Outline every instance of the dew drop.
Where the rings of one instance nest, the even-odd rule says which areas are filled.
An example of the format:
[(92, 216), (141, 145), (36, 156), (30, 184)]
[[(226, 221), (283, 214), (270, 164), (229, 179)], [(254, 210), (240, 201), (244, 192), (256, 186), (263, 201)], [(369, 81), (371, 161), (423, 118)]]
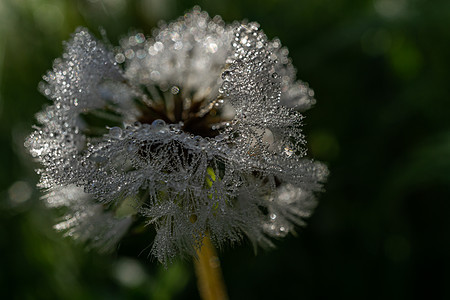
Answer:
[(177, 94), (178, 94), (180, 90), (179, 87), (175, 86), (172, 86), (171, 90), (170, 90), (172, 94), (176, 95)]
[(230, 82), (226, 81), (224, 81), (220, 88), (220, 92), (223, 93), (228, 93), (231, 86)]
[(245, 36), (240, 39), (240, 43), (243, 45), (247, 44), (248, 40), (248, 38), (249, 37)]
[(159, 80), (161, 76), (159, 72), (157, 71), (152, 71), (150, 74), (150, 79), (154, 81), (155, 81)]
[(294, 152), (290, 147), (286, 146), (284, 149), (284, 153), (288, 156), (290, 157), (292, 156)]
[(112, 138), (116, 138), (116, 139), (121, 137), (122, 133), (122, 129), (119, 127), (113, 127), (109, 129), (109, 134)]
[(118, 63), (123, 63), (125, 61), (125, 57), (122, 53), (118, 53), (117, 55), (116, 53), (115, 60)]
[(151, 125), (155, 127), (162, 127), (166, 125), (166, 122), (163, 120), (161, 119), (157, 119), (153, 121)]
[(164, 49), (164, 47), (163, 43), (159, 42), (157, 42), (154, 44), (154, 48), (156, 51), (160, 51)]
[(133, 153), (137, 148), (136, 144), (133, 142), (131, 142), (127, 147), (127, 151), (131, 153)]
[(228, 81), (232, 80), (231, 79), (231, 73), (230, 71), (226, 71), (222, 73), (222, 79)]
[(183, 43), (179, 41), (174, 44), (174, 48), (175, 50), (179, 50), (183, 48)]
[(145, 41), (145, 37), (143, 33), (139, 33), (135, 35), (136, 44), (137, 43), (139, 44), (144, 42)]
[(215, 53), (216, 51), (217, 53), (218, 47), (216, 43), (213, 42), (208, 45), (208, 49), (210, 53)]
[(131, 49), (129, 49), (125, 51), (125, 55), (127, 59), (133, 59), (135, 55), (135, 52)]
[(146, 57), (146, 51), (145, 51), (141, 49), (136, 52), (136, 57), (140, 59), (142, 59)]

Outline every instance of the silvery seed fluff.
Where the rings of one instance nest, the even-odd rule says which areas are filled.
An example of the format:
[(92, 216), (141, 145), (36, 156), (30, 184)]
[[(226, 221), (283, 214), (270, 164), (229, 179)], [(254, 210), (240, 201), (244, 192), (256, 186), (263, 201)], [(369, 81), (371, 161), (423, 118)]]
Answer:
[(216, 246), (240, 241), (246, 236), (254, 245), (272, 246), (271, 238), (283, 237), (310, 215), (316, 204), (315, 193), (321, 191), (328, 172), (324, 165), (306, 158), (305, 139), (301, 129), (303, 116), (300, 112), (309, 108), (315, 103), (312, 90), (304, 83), (295, 79), (296, 71), (278, 39), (268, 40), (257, 23), (237, 22), (228, 25), (219, 17), (210, 18), (207, 13), (196, 7), (175, 21), (161, 26), (147, 39), (141, 32), (122, 39), (119, 47), (114, 48), (99, 41), (83, 28), (79, 28), (65, 45), (65, 54), (54, 62), (53, 69), (44, 76), (39, 90), (54, 102), (36, 115), (40, 125), (26, 140), (25, 145), (42, 166), (39, 186), (47, 191), (44, 198), (49, 207), (62, 207), (65, 215), (55, 227), (73, 238), (105, 251), (113, 249), (136, 221), (152, 226), (156, 232), (151, 252), (160, 261), (167, 264), (177, 255), (195, 255), (203, 236), (208, 234)]

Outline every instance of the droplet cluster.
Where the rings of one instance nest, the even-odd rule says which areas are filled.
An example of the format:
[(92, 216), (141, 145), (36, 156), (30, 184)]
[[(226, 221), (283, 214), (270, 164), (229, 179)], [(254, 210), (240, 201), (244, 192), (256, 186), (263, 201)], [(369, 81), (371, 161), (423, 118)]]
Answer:
[(112, 50), (93, 37), (86, 29), (80, 28), (65, 45), (65, 53), (57, 60), (40, 85), (41, 92), (53, 101), (36, 116), (39, 124), (24, 143), (30, 152), (42, 165), (40, 187), (46, 189), (45, 199), (50, 207), (66, 207), (66, 215), (55, 227), (76, 239), (106, 251), (114, 248), (133, 223), (144, 219), (157, 233), (150, 252), (165, 264), (178, 255), (194, 255), (203, 236), (208, 233), (215, 244), (234, 243), (246, 238), (256, 245), (272, 246), (271, 238), (282, 237), (294, 230), (295, 225), (302, 225), (315, 206), (315, 193), (321, 190), (328, 171), (324, 165), (306, 158), (305, 139), (301, 129), (303, 116), (300, 112), (314, 104), (313, 92), (304, 82), (298, 81), (286, 48), (276, 39), (270, 41), (256, 23), (234, 23), (227, 26), (220, 17), (210, 18), (207, 13), (197, 7), (170, 24), (163, 24), (148, 37), (141, 33), (134, 33), (122, 40), (120, 46)]

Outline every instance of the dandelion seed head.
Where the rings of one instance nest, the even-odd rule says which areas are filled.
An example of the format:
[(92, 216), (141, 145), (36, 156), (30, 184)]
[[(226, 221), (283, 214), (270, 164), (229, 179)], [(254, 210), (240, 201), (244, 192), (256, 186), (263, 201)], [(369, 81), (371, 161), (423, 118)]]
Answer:
[(68, 212), (55, 227), (70, 236), (105, 251), (113, 249), (134, 221), (145, 219), (145, 224), (157, 230), (151, 252), (165, 264), (178, 255), (194, 255), (203, 236), (208, 232), (214, 244), (235, 243), (247, 238), (257, 245), (272, 246), (271, 238), (285, 237), (297, 225), (302, 225), (315, 206), (315, 193), (320, 192), (328, 171), (323, 164), (306, 158), (305, 138), (301, 129), (303, 117), (301, 113), (315, 103), (312, 90), (304, 83), (296, 80), (296, 71), (279, 39), (270, 41), (256, 23), (233, 23), (227, 26), (220, 17), (211, 18), (197, 7), (174, 22), (161, 25), (150, 37), (137, 33), (123, 39), (114, 52), (93, 37), (86, 29), (80, 28), (66, 44), (62, 58), (55, 60), (52, 70), (43, 77), (40, 90), (54, 102), (36, 115), (40, 126), (25, 140), (25, 145), (42, 166), (39, 187), (46, 189), (45, 200), (50, 207), (67, 207)]

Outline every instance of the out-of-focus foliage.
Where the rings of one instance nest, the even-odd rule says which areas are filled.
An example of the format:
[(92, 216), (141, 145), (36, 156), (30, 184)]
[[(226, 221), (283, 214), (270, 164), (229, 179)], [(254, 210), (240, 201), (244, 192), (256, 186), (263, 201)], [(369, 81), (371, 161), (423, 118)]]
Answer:
[(212, 15), (219, 14), (228, 22), (245, 18), (259, 22), (270, 38), (278, 36), (289, 49), (300, 78), (309, 82), (316, 92), (317, 106), (307, 113), (306, 128), (311, 156), (328, 163), (331, 173), (325, 192), (307, 228), (299, 231), (297, 236), (280, 242), (277, 250), (254, 254), (249, 244), (222, 251), (222, 264), (231, 299), (408, 299), (429, 297), (432, 290), (434, 300), (450, 298), (450, 219), (448, 215), (450, 207), (450, 90), (447, 82), (450, 77), (450, 1), (396, 0), (333, 1), (329, 0), (238, 1), (112, 0), (1, 0), (0, 5), (0, 222), (0, 289), (4, 298), (16, 299), (189, 299), (198, 297), (192, 269), (189, 262), (177, 262), (166, 270), (147, 258), (147, 245), (124, 241), (115, 255), (105, 256), (86, 251), (52, 230), (54, 214), (45, 208), (39, 199), (41, 193), (34, 188), (37, 178), (33, 170), (38, 167), (23, 149), (23, 141), (35, 122), (33, 116), (48, 100), (36, 90), (41, 77), (62, 52), (62, 44), (79, 25), (86, 26), (101, 38), (99, 27), (104, 27), (113, 46), (131, 27), (150, 33), (159, 19), (172, 20), (197, 3)]

